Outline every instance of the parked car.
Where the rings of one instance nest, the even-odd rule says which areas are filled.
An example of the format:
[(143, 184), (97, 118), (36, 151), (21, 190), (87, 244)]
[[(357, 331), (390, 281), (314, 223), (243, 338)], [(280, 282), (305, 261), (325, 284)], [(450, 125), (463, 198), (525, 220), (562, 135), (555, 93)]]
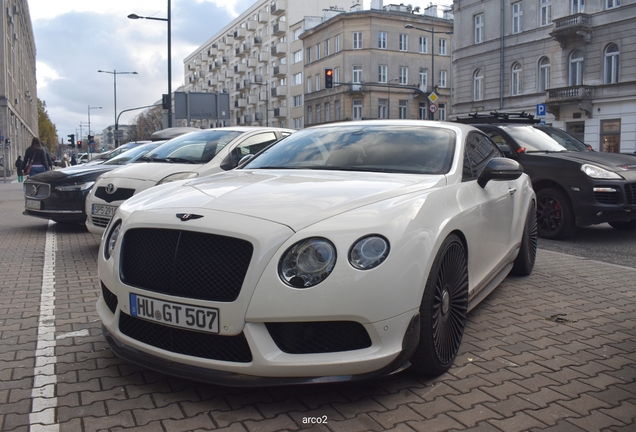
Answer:
[(116, 148), (107, 151), (102, 153), (94, 153), (88, 162), (83, 160), (79, 163), (84, 163), (90, 165), (101, 164), (125, 152), (142, 144), (150, 143), (152, 141), (134, 141), (136, 142), (131, 142), (121, 145)]
[(101, 235), (108, 224), (117, 207), (127, 199), (139, 192), (156, 185), (183, 179), (189, 179), (235, 168), (243, 156), (256, 153), (270, 144), (294, 132), (290, 129), (262, 127), (228, 127), (224, 128), (200, 130), (182, 135), (168, 141), (143, 158), (146, 164), (140, 164), (120, 170), (116, 173), (104, 174), (97, 182), (95, 187), (86, 200), (87, 227), (90, 232)]
[(467, 314), (512, 271), (520, 276), (532, 273), (536, 250), (535, 196), (529, 179), (516, 161), (504, 158), (497, 146), (482, 132), (469, 126), (442, 122), (387, 120), (330, 124), (304, 129), (274, 144), (237, 169), (196, 179), (160, 185), (138, 194), (118, 207), (98, 252), (98, 270), (102, 292), (97, 307), (106, 339), (117, 355), (148, 368), (191, 379), (229, 385), (266, 385), (354, 380), (389, 374), (409, 367), (425, 375), (441, 375), (453, 364), (463, 335)]
[(100, 164), (93, 165), (85, 164), (49, 171), (27, 178), (23, 185), (25, 200), (25, 210), (22, 214), (52, 220), (57, 222), (76, 223), (84, 224), (86, 219), (85, 206), (86, 197), (98, 177), (104, 173), (110, 171), (137, 160), (146, 153), (159, 146), (161, 142), (137, 145)]
[(456, 120), (462, 123), (470, 124), (483, 131), (506, 151), (508, 157), (518, 161), (530, 177), (537, 197), (538, 236), (548, 239), (564, 239), (573, 235), (577, 227), (587, 226), (606, 222), (616, 229), (627, 230), (636, 230), (636, 163), (633, 157), (625, 154), (590, 151), (588, 146), (566, 132), (557, 128), (538, 124), (539, 120), (525, 113), (493, 113), (485, 115), (478, 114)]

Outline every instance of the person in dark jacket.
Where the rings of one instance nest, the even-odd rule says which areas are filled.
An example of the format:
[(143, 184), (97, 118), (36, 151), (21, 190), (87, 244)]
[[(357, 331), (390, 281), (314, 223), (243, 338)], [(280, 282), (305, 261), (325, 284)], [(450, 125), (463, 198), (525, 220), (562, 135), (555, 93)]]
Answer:
[(31, 163), (31, 169), (29, 174), (29, 177), (33, 176), (40, 173), (50, 170), (51, 168), (50, 164), (49, 164), (46, 152), (42, 145), (40, 140), (38, 137), (34, 137), (32, 140), (31, 146), (26, 149), (24, 160), (25, 166)]
[(74, 166), (77, 165), (77, 161), (76, 156), (75, 154), (72, 154), (70, 164), (72, 165), (70, 166)]
[(18, 180), (19, 182), (23, 182), (24, 181), (23, 164), (22, 156), (18, 154), (18, 157), (15, 163), (15, 165), (17, 173)]

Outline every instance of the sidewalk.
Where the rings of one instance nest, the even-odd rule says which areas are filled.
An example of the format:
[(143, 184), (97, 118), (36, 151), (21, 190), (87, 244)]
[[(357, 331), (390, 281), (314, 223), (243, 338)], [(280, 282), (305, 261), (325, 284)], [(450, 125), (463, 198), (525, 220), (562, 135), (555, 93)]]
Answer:
[[(255, 432), (304, 430), (342, 432), (371, 431), (481, 431), (488, 432), (543, 431), (636, 431), (636, 270), (540, 249), (534, 273), (528, 278), (509, 278), (470, 314), (462, 346), (454, 366), (444, 375), (430, 380), (407, 373), (363, 383), (252, 389), (216, 387), (168, 377), (116, 358), (103, 339), (94, 304), (100, 291), (95, 262), (100, 240), (80, 226), (53, 224), (55, 259), (55, 363), (50, 372), (55, 379), (55, 412), (60, 431), (179, 431), (202, 430)], [(0, 184), (0, 296), (0, 431), (29, 431), (36, 352), (40, 298), (48, 221), (21, 215), (23, 204), (21, 183)]]

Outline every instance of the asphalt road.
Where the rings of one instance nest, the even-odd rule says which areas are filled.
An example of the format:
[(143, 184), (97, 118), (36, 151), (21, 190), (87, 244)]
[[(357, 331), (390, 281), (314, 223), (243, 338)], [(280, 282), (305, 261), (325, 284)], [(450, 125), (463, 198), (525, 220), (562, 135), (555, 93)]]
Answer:
[(539, 239), (538, 244), (539, 248), (600, 261), (608, 263), (636, 268), (636, 231), (625, 231), (615, 230), (607, 224), (602, 224), (589, 227), (579, 228), (573, 237), (565, 240), (557, 241), (553, 240)]

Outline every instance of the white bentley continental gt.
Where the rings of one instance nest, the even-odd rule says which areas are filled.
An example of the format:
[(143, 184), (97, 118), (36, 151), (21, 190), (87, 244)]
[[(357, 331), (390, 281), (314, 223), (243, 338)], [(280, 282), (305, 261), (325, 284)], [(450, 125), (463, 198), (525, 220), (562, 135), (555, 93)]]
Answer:
[(460, 346), (468, 313), (510, 274), (529, 275), (534, 265), (537, 244), (536, 201), (529, 179), (516, 161), (503, 158), (499, 148), (483, 133), (468, 125), (423, 121), (388, 121), (343, 122), (308, 128), (287, 137), (230, 171), (154, 187), (134, 196), (119, 207), (103, 235), (98, 262), (102, 293), (97, 305), (106, 340), (119, 357), (158, 371), (203, 382), (227, 385), (270, 385), (355, 380), (391, 374), (407, 368), (426, 375), (440, 375), (451, 367)]

